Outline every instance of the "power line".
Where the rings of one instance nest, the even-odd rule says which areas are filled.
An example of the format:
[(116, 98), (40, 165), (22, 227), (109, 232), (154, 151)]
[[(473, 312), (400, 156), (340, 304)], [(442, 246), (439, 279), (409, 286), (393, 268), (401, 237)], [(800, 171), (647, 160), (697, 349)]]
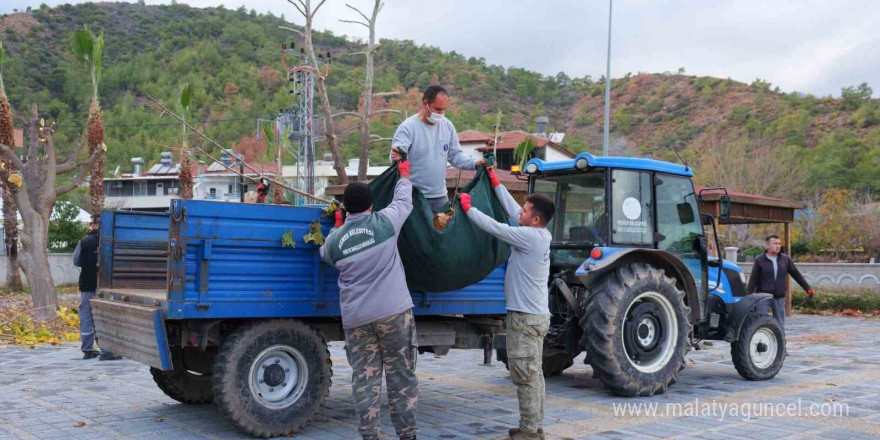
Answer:
[[(123, 127), (137, 127), (160, 126), (179, 126), (180, 122), (169, 122), (165, 123), (153, 123), (131, 124), (103, 124), (104, 128)], [(265, 115), (256, 115), (254, 116), (250, 116), (238, 118), (218, 119), (214, 120), (198, 121), (194, 123), (200, 124), (222, 122), (232, 121), (251, 120)], [(84, 124), (57, 124), (56, 127), (70, 127), (83, 128), (87, 126)]]

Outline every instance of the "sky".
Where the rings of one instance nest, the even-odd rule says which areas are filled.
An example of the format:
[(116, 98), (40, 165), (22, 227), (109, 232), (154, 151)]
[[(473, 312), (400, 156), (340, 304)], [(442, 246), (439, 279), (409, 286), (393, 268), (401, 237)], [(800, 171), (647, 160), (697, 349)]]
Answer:
[[(676, 71), (683, 67), (687, 74), (732, 79), (748, 83), (759, 77), (784, 91), (839, 96), (841, 88), (866, 82), (880, 92), (880, 1), (824, 0), (614, 0), (611, 35), (611, 77), (621, 77), (627, 73)], [(487, 63), (511, 67), (521, 67), (547, 75), (563, 72), (572, 77), (589, 75), (596, 79), (605, 74), (608, 28), (609, 0), (386, 0), (377, 23), (378, 38), (405, 39), (467, 56), (484, 57)], [(338, 20), (359, 18), (345, 3), (370, 13), (373, 0), (327, 0), (316, 16), (315, 29), (331, 29), (335, 34), (366, 38), (366, 28)], [(242, 6), (284, 17), (296, 24), (304, 23), (294, 7), (284, 0), (180, 0), (193, 7), (223, 6), (232, 9)], [(2, 0), (0, 15), (45, 4), (80, 3), (76, 0)], [(168, 4), (171, 0), (146, 0), (146, 4)]]

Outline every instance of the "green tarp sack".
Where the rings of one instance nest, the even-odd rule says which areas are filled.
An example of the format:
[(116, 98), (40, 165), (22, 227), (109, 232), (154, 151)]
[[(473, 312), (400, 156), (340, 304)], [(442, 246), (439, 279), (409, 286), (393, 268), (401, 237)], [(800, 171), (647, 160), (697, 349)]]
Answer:
[[(413, 211), (403, 226), (398, 242), (398, 248), (405, 269), (408, 286), (413, 292), (444, 292), (457, 290), (481, 281), (508, 259), (509, 247), (475, 226), (462, 212), (457, 198), (446, 205), (445, 212), (451, 205), (455, 212), (443, 231), (435, 230), (432, 211), (426, 199), (418, 189), (413, 188)], [(490, 178), (484, 168), (480, 167), (475, 176), (460, 192), (471, 194), (472, 206), (500, 222), (507, 223), (507, 217), (491, 186)], [(395, 186), (399, 179), (397, 166), (393, 165), (370, 183), (373, 194), (373, 210), (384, 209), (392, 201)]]

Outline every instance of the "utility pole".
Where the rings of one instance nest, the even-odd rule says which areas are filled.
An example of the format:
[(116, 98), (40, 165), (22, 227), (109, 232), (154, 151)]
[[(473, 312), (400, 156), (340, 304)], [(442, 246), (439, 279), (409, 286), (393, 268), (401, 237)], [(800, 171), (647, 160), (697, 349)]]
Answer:
[(610, 133), (610, 85), (611, 81), (610, 74), (610, 62), (611, 40), (611, 28), (612, 6), (613, 0), (609, 0), (608, 30), (607, 49), (607, 57), (605, 81), (605, 98), (604, 121), (604, 131), (603, 156), (608, 156), (609, 141)]

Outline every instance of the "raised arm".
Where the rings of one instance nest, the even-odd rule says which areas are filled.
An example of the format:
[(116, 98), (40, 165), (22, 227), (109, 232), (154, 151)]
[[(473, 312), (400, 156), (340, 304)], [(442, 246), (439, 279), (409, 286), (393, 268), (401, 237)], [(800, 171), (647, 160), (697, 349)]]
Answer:
[(520, 249), (528, 249), (532, 241), (530, 232), (534, 232), (527, 230), (533, 228), (515, 227), (499, 222), (476, 209), (471, 206), (469, 194), (461, 194), (461, 205), (467, 216), (477, 227), (495, 237), (511, 245)]
[(518, 222), (522, 209), (522, 208), (504, 186), (499, 183), (494, 188), (495, 193), (502, 205), (508, 217), (515, 222)]
[(409, 178), (409, 161), (405, 161), (398, 164), (398, 169), (400, 173), (400, 178), (396, 184), (392, 202), (378, 213), (387, 217), (392, 223), (396, 234), (399, 234), (400, 230), (413, 209), (412, 198), (412, 184)]
[(389, 158), (392, 162), (398, 159), (394, 155), (395, 149), (399, 152), (405, 152), (409, 150), (413, 143), (413, 134), (409, 125), (405, 120), (404, 122), (400, 124), (396, 130), (391, 142), (392, 149), (389, 154)]

